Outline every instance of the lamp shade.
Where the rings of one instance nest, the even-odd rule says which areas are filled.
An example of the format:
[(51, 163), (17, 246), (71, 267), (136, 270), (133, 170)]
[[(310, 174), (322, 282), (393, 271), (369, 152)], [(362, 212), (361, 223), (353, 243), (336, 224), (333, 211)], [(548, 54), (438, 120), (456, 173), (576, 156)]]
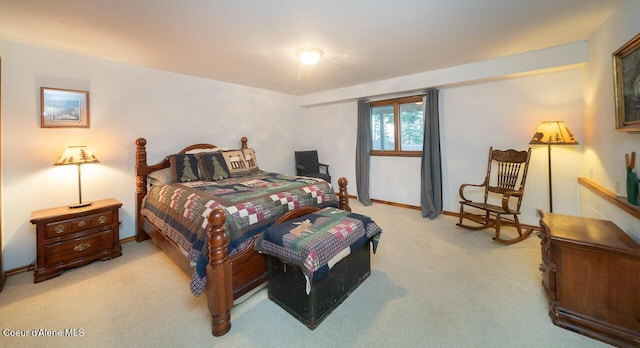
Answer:
[(68, 146), (64, 152), (53, 165), (55, 166), (62, 165), (70, 165), (75, 164), (77, 165), (91, 163), (99, 163), (99, 161), (86, 146)]
[(579, 144), (570, 131), (564, 121), (544, 121), (539, 126), (532, 138), (529, 144), (544, 144), (567, 145), (575, 145)]
[(318, 62), (320, 57), (323, 53), (323, 51), (319, 49), (315, 48), (305, 48), (298, 50), (298, 52), (297, 53), (303, 65), (314, 65)]

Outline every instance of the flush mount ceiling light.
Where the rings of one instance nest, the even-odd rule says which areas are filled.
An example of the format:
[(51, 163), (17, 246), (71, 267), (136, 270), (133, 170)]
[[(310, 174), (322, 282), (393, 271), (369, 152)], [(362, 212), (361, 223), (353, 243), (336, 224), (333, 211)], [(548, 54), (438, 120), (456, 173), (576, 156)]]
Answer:
[(309, 66), (314, 65), (318, 62), (320, 57), (323, 53), (323, 51), (319, 49), (315, 48), (303, 48), (297, 51), (297, 53), (303, 65), (307, 65)]

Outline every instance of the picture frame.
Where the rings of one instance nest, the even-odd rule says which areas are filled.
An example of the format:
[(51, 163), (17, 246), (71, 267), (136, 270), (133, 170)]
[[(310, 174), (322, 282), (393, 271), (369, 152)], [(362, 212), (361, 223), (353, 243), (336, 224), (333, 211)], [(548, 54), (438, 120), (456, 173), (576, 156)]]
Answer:
[(89, 92), (85, 91), (44, 87), (40, 87), (41, 128), (89, 128), (90, 124), (89, 99)]
[(616, 131), (640, 131), (640, 33), (613, 53), (613, 70), (616, 122)]

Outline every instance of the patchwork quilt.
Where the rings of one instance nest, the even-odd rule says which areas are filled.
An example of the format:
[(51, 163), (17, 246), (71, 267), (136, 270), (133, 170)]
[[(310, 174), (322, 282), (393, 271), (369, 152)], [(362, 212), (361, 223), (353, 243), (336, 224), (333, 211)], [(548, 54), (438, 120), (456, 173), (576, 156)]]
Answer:
[(337, 207), (338, 200), (332, 187), (324, 181), (307, 177), (295, 177), (263, 171), (258, 171), (249, 175), (217, 181), (200, 181), (176, 183), (151, 187), (143, 202), (141, 214), (147, 218), (151, 223), (180, 247), (194, 268), (190, 289), (197, 296), (201, 294), (206, 285), (206, 266), (208, 262), (208, 251), (207, 236), (208, 222), (207, 217), (211, 211), (220, 206), (225, 208), (227, 217), (225, 225), (230, 255), (253, 237), (272, 225), (275, 220), (288, 211), (302, 206)]
[(382, 230), (370, 217), (330, 207), (271, 227), (259, 237), (254, 250), (277, 257), (287, 263), (300, 267), (307, 280), (307, 294), (310, 290), (310, 283), (319, 279), (329, 271), (335, 264), (366, 243), (371, 239), (373, 252), (376, 252)]

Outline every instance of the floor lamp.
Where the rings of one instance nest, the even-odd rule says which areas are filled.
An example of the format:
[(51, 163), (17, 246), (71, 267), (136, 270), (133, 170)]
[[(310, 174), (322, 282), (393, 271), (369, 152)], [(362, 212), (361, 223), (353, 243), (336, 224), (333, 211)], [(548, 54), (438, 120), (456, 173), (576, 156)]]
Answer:
[(546, 144), (548, 148), (548, 172), (549, 194), (549, 206), (550, 212), (553, 212), (552, 191), (552, 181), (551, 158), (551, 145), (578, 145), (578, 143), (568, 128), (564, 121), (544, 121), (539, 126), (537, 130), (529, 144), (536, 145), (542, 145)]

